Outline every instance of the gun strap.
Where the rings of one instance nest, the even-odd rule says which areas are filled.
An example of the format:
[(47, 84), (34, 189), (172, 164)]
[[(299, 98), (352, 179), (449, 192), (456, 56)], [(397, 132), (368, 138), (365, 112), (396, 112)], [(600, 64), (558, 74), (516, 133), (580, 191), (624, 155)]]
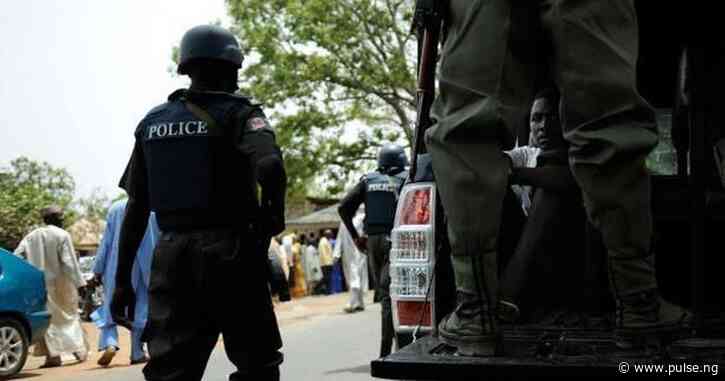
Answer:
[(209, 126), (210, 130), (214, 131), (218, 131), (218, 127), (215, 119), (205, 110), (199, 106), (192, 102), (187, 99), (183, 99), (183, 103), (188, 110), (196, 116), (203, 120)]

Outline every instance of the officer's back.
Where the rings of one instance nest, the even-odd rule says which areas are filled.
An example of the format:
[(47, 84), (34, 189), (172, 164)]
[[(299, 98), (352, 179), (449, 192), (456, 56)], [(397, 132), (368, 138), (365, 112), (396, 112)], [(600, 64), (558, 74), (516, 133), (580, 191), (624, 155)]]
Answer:
[[(146, 332), (151, 360), (144, 370), (147, 379), (200, 380), (211, 352), (222, 332), (228, 357), (239, 368), (230, 379), (278, 379), (281, 341), (267, 286), (266, 246), (270, 236), (280, 233), (284, 226), (284, 196), (286, 181), (281, 154), (275, 143), (274, 133), (260, 107), (236, 94), (237, 70), (241, 67), (242, 57), (236, 38), (226, 30), (211, 26), (199, 26), (186, 33), (181, 42), (179, 72), (192, 78), (191, 89), (178, 90), (170, 95), (167, 102), (151, 110), (136, 128), (136, 146), (121, 183), (130, 196), (122, 233), (117, 284), (122, 285), (114, 297), (114, 316), (123, 321), (131, 290), (127, 285), (133, 254), (140, 241), (138, 232), (145, 223), (141, 218), (154, 210), (163, 233), (155, 252), (149, 292), (150, 306)], [(242, 313), (233, 315), (228, 312), (238, 310), (232, 303), (245, 306)], [(257, 183), (262, 187), (261, 201), (257, 199)]]
[[(390, 242), (389, 235), (393, 227), (396, 206), (398, 197), (403, 184), (407, 176), (407, 158), (402, 147), (394, 144), (386, 144), (378, 151), (378, 169), (363, 176), (358, 184), (343, 198), (338, 209), (341, 219), (350, 233), (353, 240), (360, 250), (366, 252), (373, 269), (373, 279), (376, 284), (374, 300), (382, 302), (381, 316), (382, 324), (380, 357), (387, 356), (391, 350), (394, 333), (391, 302), (389, 294), (390, 279), (389, 274), (389, 260)], [(368, 235), (365, 245), (352, 221), (361, 203), (365, 203), (364, 233)]]

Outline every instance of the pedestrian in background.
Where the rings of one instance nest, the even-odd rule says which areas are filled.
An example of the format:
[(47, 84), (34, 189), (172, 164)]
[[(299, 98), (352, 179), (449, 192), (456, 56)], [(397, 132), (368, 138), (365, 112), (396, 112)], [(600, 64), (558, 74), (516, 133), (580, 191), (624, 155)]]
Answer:
[(322, 270), (323, 278), (321, 282), (321, 292), (325, 294), (331, 294), (332, 288), (331, 286), (333, 262), (332, 252), (333, 250), (332, 246), (329, 240), (332, 236), (332, 232), (327, 228), (319, 240), (318, 246), (318, 252), (320, 260), (320, 265)]
[(319, 294), (319, 284), (323, 277), (318, 254), (313, 236), (308, 237), (304, 235), (301, 235), (302, 239), (301, 246), (304, 253), (303, 259), (305, 276), (307, 285), (308, 295), (314, 295)]
[(271, 259), (273, 255), (277, 260), (287, 280), (290, 280), (290, 270), (284, 248), (280, 245), (275, 237), (270, 238), (270, 244), (268, 254)]
[(46, 360), (42, 367), (57, 367), (62, 364), (61, 355), (65, 353), (71, 353), (81, 362), (85, 361), (89, 350), (78, 312), (79, 300), (78, 288), (86, 286), (69, 233), (63, 229), (63, 210), (57, 206), (50, 206), (43, 209), (41, 213), (45, 226), (35, 229), (24, 237), (16, 249), (15, 254), (24, 258), (32, 265), (43, 271), (47, 293), (47, 309), (51, 315), (50, 324), (43, 338), (35, 347), (34, 356), (45, 356)]
[(292, 256), (294, 259), (294, 270), (292, 273), (294, 277), (293, 283), (294, 285), (291, 291), (292, 297), (297, 298), (306, 296), (310, 290), (307, 287), (306, 272), (304, 267), (303, 250), (302, 244), (300, 242), (300, 238), (294, 236), (291, 248)]
[[(115, 280), (118, 261), (118, 252), (120, 232), (125, 214), (127, 199), (123, 199), (112, 203), (106, 218), (106, 228), (96, 256), (93, 270), (96, 280), (103, 284), (104, 297), (103, 306), (94, 312), (91, 316), (94, 322), (100, 328), (99, 343), (99, 351), (104, 351), (97, 363), (102, 366), (108, 366), (119, 348), (117, 324), (111, 315), (110, 305), (115, 288)], [(148, 304), (148, 287), (153, 254), (160, 232), (156, 222), (155, 215), (151, 212), (147, 229), (138, 251), (132, 271), (132, 284), (136, 297), (133, 326), (131, 330), (131, 356), (130, 361), (132, 365), (146, 362), (148, 358), (144, 350), (141, 336), (147, 320)]]
[[(368, 266), (367, 255), (363, 252), (359, 250), (345, 224), (341, 222), (339, 228), (333, 255), (337, 263), (341, 263), (345, 274), (345, 278), (350, 292), (350, 298), (347, 304), (343, 310), (348, 313), (352, 313), (365, 310), (364, 297), (364, 292), (369, 289), (368, 282)], [(358, 215), (353, 219), (353, 223), (356, 229), (362, 230), (363, 226), (363, 215)]]
[(292, 248), (294, 243), (294, 241), (297, 235), (296, 233), (290, 233), (282, 236), (282, 247), (283, 251), (286, 256), (286, 261), (289, 268), (289, 272), (291, 273), (293, 268), (295, 264), (295, 260), (294, 256), (292, 252)]

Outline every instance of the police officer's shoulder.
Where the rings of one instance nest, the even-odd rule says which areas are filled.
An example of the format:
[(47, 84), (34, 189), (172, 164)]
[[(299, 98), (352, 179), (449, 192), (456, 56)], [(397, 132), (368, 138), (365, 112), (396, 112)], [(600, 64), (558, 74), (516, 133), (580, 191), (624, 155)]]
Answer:
[(148, 120), (164, 114), (168, 109), (170, 102), (166, 102), (156, 106), (149, 110), (139, 123), (136, 129), (135, 134), (137, 135), (143, 128), (146, 121)]
[(167, 102), (161, 104), (156, 106), (149, 111), (143, 119), (147, 119), (158, 115), (163, 113), (167, 110), (170, 103), (174, 102), (182, 98), (187, 93), (187, 89), (178, 89), (171, 93), (167, 98)]
[(147, 113), (144, 119), (158, 115), (164, 112), (168, 106), (169, 102), (165, 102), (165, 103), (158, 105), (154, 107), (149, 111)]
[(359, 181), (366, 184), (369, 180), (378, 174), (377, 170), (366, 174), (362, 175)]
[(262, 109), (261, 104), (257, 103), (253, 103), (250, 99), (239, 95), (246, 103), (246, 106), (239, 110), (238, 115), (240, 125), (242, 125), (246, 133), (259, 133), (264, 132), (274, 134), (274, 130), (269, 122), (266, 115)]
[(227, 96), (231, 99), (235, 100), (243, 104), (255, 107), (261, 106), (261, 103), (257, 103), (252, 100), (251, 98), (241, 94), (235, 93), (228, 93)]
[(183, 89), (178, 89), (171, 93), (168, 97), (168, 101), (171, 102), (176, 101), (182, 98), (183, 97), (185, 97), (188, 91), (187, 89), (181, 88)]

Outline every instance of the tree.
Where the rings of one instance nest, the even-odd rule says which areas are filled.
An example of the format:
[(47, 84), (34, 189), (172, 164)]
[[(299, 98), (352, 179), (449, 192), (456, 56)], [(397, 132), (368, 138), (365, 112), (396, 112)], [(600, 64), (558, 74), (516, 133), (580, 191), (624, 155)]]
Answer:
[(280, 145), (284, 148), (291, 199), (305, 195), (312, 180), (317, 178), (325, 191), (332, 194), (341, 192), (351, 173), (360, 172), (360, 160), (373, 160), (378, 147), (385, 141), (403, 140), (409, 145), (413, 138), (412, 122), (415, 109), (415, 40), (409, 32), (413, 0), (227, 0), (229, 12), (234, 21), (234, 31), (238, 34), (251, 63), (246, 64), (241, 76), (242, 91), (264, 103), (274, 122)]
[(76, 219), (76, 213), (67, 207), (72, 203), (75, 186), (75, 182), (72, 177), (65, 169), (53, 167), (46, 162), (39, 163), (22, 156), (10, 162), (10, 167), (0, 168), (0, 246), (9, 249), (15, 248), (24, 235), (28, 233), (33, 227), (43, 223), (39, 212), (42, 208), (52, 204), (58, 205), (66, 209), (66, 221), (69, 225)]
[(102, 192), (100, 188), (95, 188), (89, 196), (80, 199), (75, 202), (75, 208), (79, 214), (79, 217), (86, 218), (90, 220), (105, 220), (111, 202), (106, 194)]

